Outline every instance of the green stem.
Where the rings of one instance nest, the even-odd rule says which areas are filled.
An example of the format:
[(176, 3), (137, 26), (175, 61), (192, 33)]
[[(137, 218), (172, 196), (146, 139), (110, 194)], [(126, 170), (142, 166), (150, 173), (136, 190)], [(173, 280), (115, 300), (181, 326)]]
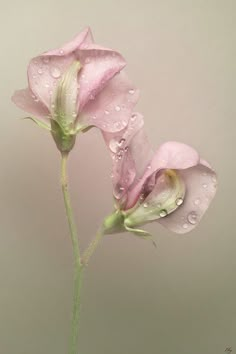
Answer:
[(77, 352), (78, 339), (79, 329), (79, 322), (80, 304), (82, 277), (82, 266), (80, 260), (80, 251), (78, 238), (77, 234), (76, 225), (74, 221), (73, 213), (68, 188), (67, 165), (68, 154), (63, 153), (61, 163), (61, 183), (64, 200), (65, 208), (69, 226), (70, 234), (72, 242), (74, 258), (74, 285), (73, 306), (71, 332), (69, 344), (69, 354), (76, 354)]
[(101, 241), (104, 234), (104, 230), (102, 227), (97, 233), (94, 239), (89, 245), (85, 252), (84, 253), (81, 260), (82, 265), (84, 266), (88, 265), (88, 263), (93, 253), (94, 253), (100, 242)]

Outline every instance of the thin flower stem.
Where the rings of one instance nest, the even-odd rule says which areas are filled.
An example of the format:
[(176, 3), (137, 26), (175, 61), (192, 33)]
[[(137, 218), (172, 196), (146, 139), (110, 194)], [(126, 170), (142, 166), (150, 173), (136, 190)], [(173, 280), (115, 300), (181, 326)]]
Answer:
[(83, 266), (87, 266), (92, 255), (94, 253), (98, 246), (104, 235), (104, 230), (102, 227), (97, 233), (95, 237), (89, 245), (87, 249), (85, 251), (81, 259), (81, 262)]
[(82, 271), (83, 271), (80, 259), (80, 253), (79, 242), (77, 234), (76, 225), (74, 221), (73, 213), (68, 188), (67, 165), (68, 154), (62, 154), (61, 167), (61, 183), (64, 200), (65, 208), (69, 226), (70, 234), (72, 242), (74, 258), (74, 285), (73, 306), (71, 332), (69, 344), (69, 350), (68, 354), (77, 354), (79, 327), (80, 301), (81, 295), (80, 296), (82, 281)]

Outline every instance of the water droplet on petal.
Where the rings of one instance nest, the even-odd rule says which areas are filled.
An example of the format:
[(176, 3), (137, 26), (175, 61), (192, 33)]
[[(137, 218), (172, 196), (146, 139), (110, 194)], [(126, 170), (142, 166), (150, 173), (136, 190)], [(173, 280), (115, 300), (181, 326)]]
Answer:
[(134, 94), (135, 90), (134, 89), (130, 89), (129, 92), (129, 94)]
[(61, 76), (61, 72), (59, 68), (55, 67), (54, 67), (52, 68), (51, 68), (50, 72), (53, 78), (57, 79)]
[(189, 213), (187, 217), (188, 220), (190, 224), (195, 225), (197, 222), (198, 217), (197, 216), (196, 212), (192, 211), (194, 212)]
[(112, 152), (116, 153), (118, 149), (118, 144), (116, 140), (114, 139), (112, 139), (109, 143), (109, 147)]
[(151, 169), (151, 165), (149, 165), (148, 164), (147, 169)]
[(145, 196), (143, 193), (142, 193), (139, 198), (140, 200), (144, 200)]
[(121, 146), (125, 143), (125, 139), (123, 138), (121, 139), (120, 140), (118, 143), (119, 146)]
[(124, 189), (125, 188), (119, 185), (118, 184), (114, 190), (114, 195), (116, 199), (120, 199), (122, 196)]
[(63, 55), (64, 54), (64, 50), (62, 48), (60, 51), (59, 49), (59, 54)]
[(167, 216), (167, 211), (164, 209), (162, 209), (159, 214), (161, 218)]
[(129, 147), (127, 145), (124, 150), (126, 153), (129, 149)]
[(194, 202), (195, 205), (199, 205), (200, 203), (200, 199), (196, 199)]
[(134, 122), (136, 120), (137, 116), (138, 115), (134, 114), (131, 116), (131, 121)]
[(118, 113), (121, 109), (121, 107), (117, 105), (116, 107), (115, 105), (115, 109)]
[(176, 201), (176, 205), (179, 206), (183, 204), (183, 198), (177, 198)]
[(121, 125), (119, 121), (114, 124), (114, 125), (116, 129), (121, 129)]
[(46, 56), (44, 57), (43, 58), (43, 62), (46, 64), (48, 64), (50, 60), (50, 57)]
[(72, 115), (73, 118), (76, 118), (77, 117), (77, 113), (75, 112), (73, 112)]
[(43, 69), (41, 68), (38, 69), (38, 74), (42, 75), (43, 73)]
[(111, 113), (107, 110), (106, 110), (103, 112), (107, 115), (109, 115)]
[(186, 229), (190, 226), (186, 223), (184, 223), (183, 226), (184, 229)]
[(215, 184), (217, 181), (217, 179), (215, 175), (213, 177), (212, 175), (212, 180)]
[(148, 203), (145, 202), (143, 205), (144, 208), (147, 208), (148, 207)]
[(202, 187), (206, 189), (207, 188), (207, 184), (205, 182), (202, 186), (204, 186)]

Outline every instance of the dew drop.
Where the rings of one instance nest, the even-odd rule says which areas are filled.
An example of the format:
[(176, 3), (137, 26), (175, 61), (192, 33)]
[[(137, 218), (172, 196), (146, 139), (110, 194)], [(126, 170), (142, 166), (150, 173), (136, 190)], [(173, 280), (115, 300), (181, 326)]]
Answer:
[(73, 112), (72, 115), (73, 118), (76, 118), (77, 117), (77, 113), (75, 112)]
[(195, 205), (199, 205), (200, 203), (200, 199), (196, 199), (194, 202)]
[(109, 147), (112, 152), (116, 153), (118, 149), (118, 144), (116, 140), (114, 139), (112, 139), (109, 144)]
[(143, 199), (144, 201), (145, 195), (142, 193), (139, 198), (142, 202)]
[(164, 209), (162, 209), (159, 214), (161, 218), (167, 216), (167, 211)]
[(129, 149), (129, 147), (127, 145), (124, 150), (126, 153)]
[(43, 71), (40, 67), (38, 70), (38, 74), (42, 75), (43, 73)]
[(194, 212), (190, 212), (187, 217), (188, 220), (190, 224), (195, 225), (197, 222), (197, 216), (196, 212), (192, 211)]
[(115, 105), (115, 109), (118, 113), (121, 109), (121, 107), (117, 105), (116, 107)]
[(143, 206), (145, 208), (149, 207), (148, 206), (148, 203), (144, 203)]
[(129, 92), (129, 94), (132, 94), (130, 95), (134, 94), (135, 90), (134, 89), (130, 89)]
[(116, 199), (120, 199), (122, 196), (124, 189), (125, 188), (119, 185), (118, 184), (114, 190), (114, 195)]
[(206, 189), (207, 188), (207, 184), (205, 182), (202, 186), (204, 186), (202, 187)]
[(106, 110), (103, 112), (107, 115), (109, 115), (111, 113), (107, 110)]
[(46, 64), (48, 64), (50, 60), (50, 58), (46, 56), (44, 57), (43, 58), (43, 62)]
[(63, 55), (64, 54), (64, 50), (62, 48), (60, 51), (59, 49), (59, 54)]
[(116, 129), (121, 129), (121, 125), (120, 122), (116, 122), (114, 125)]
[(176, 201), (176, 205), (179, 206), (183, 204), (183, 198), (177, 198)]
[(137, 117), (136, 114), (133, 114), (131, 117), (131, 121), (134, 122), (135, 121)]
[(125, 143), (125, 139), (123, 138), (121, 139), (120, 140), (118, 143), (119, 146), (121, 146)]
[(183, 226), (184, 229), (186, 229), (190, 226), (186, 223), (184, 223)]
[(51, 68), (50, 72), (52, 77), (56, 79), (57, 79), (61, 76), (61, 72), (59, 68), (55, 67)]
[(151, 165), (148, 165), (147, 168), (149, 171), (151, 169)]

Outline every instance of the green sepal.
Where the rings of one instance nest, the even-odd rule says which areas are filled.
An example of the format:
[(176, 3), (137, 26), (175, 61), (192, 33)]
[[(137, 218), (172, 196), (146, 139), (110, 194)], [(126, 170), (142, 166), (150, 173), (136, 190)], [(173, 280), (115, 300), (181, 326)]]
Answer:
[(153, 237), (150, 233), (146, 231), (141, 229), (131, 228), (129, 227), (125, 224), (124, 223), (125, 230), (129, 232), (134, 234), (134, 235), (142, 238), (145, 239), (151, 240), (154, 246), (157, 247), (156, 243), (153, 238)]
[(124, 217), (121, 211), (120, 210), (116, 210), (115, 212), (104, 219), (103, 226), (104, 234), (112, 234), (121, 232), (125, 231), (124, 224)]
[(25, 117), (21, 119), (27, 120), (26, 119), (32, 120), (35, 123), (40, 127), (47, 130), (51, 131), (51, 129), (50, 125), (34, 117)]
[(76, 140), (76, 136), (72, 129), (67, 129), (67, 130), (60, 125), (58, 121), (51, 119), (51, 133), (59, 151), (62, 153), (67, 153), (71, 151), (74, 146)]

